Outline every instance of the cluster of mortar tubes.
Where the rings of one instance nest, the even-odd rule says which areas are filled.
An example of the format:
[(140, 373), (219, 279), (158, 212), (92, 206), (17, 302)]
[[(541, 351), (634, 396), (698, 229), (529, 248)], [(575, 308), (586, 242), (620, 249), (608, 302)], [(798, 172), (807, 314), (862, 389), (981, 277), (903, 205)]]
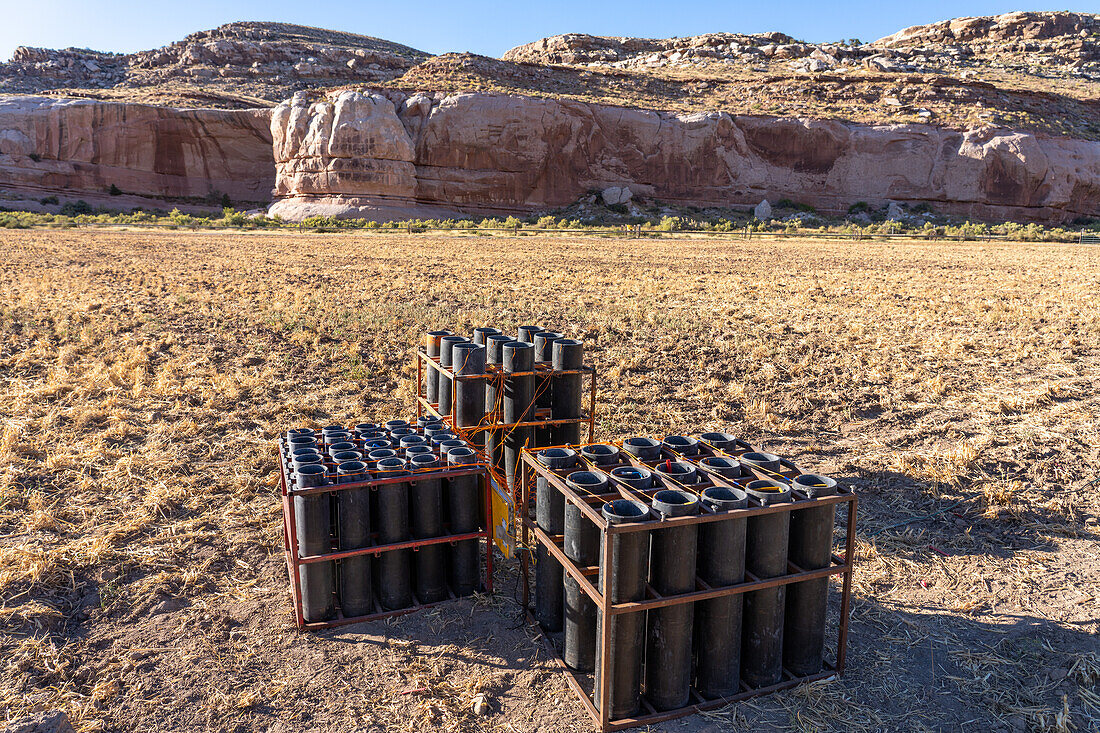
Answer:
[[(580, 497), (613, 493), (613, 481), (652, 497), (649, 505), (623, 498), (604, 502), (600, 511), (608, 524), (647, 522), (698, 514), (704, 504), (716, 512), (730, 512), (729, 520), (659, 527), (651, 531), (605, 534), (541, 475), (536, 482), (536, 524), (549, 535), (564, 535), (564, 554), (580, 567), (599, 565), (598, 591), (612, 604), (645, 600), (646, 581), (663, 597), (694, 592), (697, 577), (713, 588), (744, 583), (747, 571), (760, 580), (788, 575), (788, 560), (805, 571), (831, 566), (835, 503), (744, 518), (736, 509), (793, 502), (792, 488), (811, 499), (838, 493), (834, 479), (806, 474), (792, 480), (756, 479), (748, 468), (779, 477), (782, 458), (755, 450), (736, 457), (724, 451), (747, 445), (724, 433), (708, 433), (697, 438), (671, 435), (662, 442), (649, 438), (627, 438), (622, 448), (641, 462), (659, 460), (662, 448), (672, 449), (681, 459), (648, 467), (621, 465), (619, 448), (600, 444), (579, 449), (553, 448), (537, 453), (536, 460), (555, 472), (576, 468), (565, 481)], [(642, 693), (656, 711), (676, 710), (690, 704), (692, 687), (705, 699), (726, 698), (741, 692), (741, 682), (757, 690), (781, 683), (785, 669), (798, 678), (822, 671), (825, 645), (828, 578), (819, 578), (695, 602), (615, 615), (610, 618), (610, 719), (631, 717), (640, 711)], [(595, 603), (539, 542), (536, 561), (536, 620), (549, 632), (564, 631), (563, 661), (576, 672), (596, 672), (594, 704), (602, 710), (599, 634), (604, 621)], [(692, 485), (707, 482), (707, 472), (725, 479), (735, 487), (711, 486), (697, 492)], [(611, 568), (603, 567), (603, 542), (611, 540)], [(700, 443), (711, 446), (715, 455), (700, 457)]]
[[(485, 375), (489, 365), (502, 374), (502, 379), (455, 379), (433, 368), (426, 368), (423, 394), (442, 416), (450, 416), (456, 429), (488, 428), (471, 433), (471, 442), (482, 451), (497, 475), (504, 475), (509, 490), (514, 489), (520, 454), (524, 448), (577, 444), (580, 439), (580, 420), (583, 416), (582, 389), (583, 343), (534, 325), (519, 326), (515, 339), (492, 327), (474, 328), (472, 340), (447, 330), (427, 332), (424, 352), (457, 377)], [(548, 409), (551, 423), (544, 427), (520, 425), (508, 428), (492, 427), (534, 421), (538, 409)], [(553, 373), (535, 374), (536, 364), (547, 366)], [(577, 420), (573, 422), (553, 423), (560, 420)]]
[[(477, 474), (435, 479), (432, 474), (479, 463), (475, 451), (435, 418), (420, 418), (413, 424), (397, 419), (382, 424), (360, 423), (351, 428), (335, 425), (316, 431), (304, 427), (287, 431), (284, 457), (293, 486), (300, 489), (360, 482), (373, 479), (409, 476), (408, 481), (294, 496), (293, 507), (299, 556), (304, 557), (444, 536), (478, 532), (482, 523), (481, 493)], [(390, 611), (414, 606), (414, 598), (424, 605), (448, 598), (448, 585), (455, 596), (469, 595), (478, 588), (481, 576), (477, 539), (455, 541), (453, 548), (439, 544), (360, 555), (339, 559), (299, 564), (299, 592), (303, 616), (308, 623), (334, 619), (337, 599), (345, 619), (373, 614), (375, 595), (381, 610)]]

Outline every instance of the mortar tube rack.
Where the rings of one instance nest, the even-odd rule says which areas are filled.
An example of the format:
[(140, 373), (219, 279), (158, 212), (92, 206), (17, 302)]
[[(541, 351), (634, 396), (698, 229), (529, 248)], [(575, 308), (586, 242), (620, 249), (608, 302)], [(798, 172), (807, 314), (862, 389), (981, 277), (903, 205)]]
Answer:
[[(429, 356), (422, 348), (415, 351), (417, 368), (415, 394), (417, 405), (417, 418), (426, 414), (438, 418), (454, 433), (471, 444), (477, 434), (493, 431), (509, 431), (517, 427), (546, 427), (569, 424), (586, 424), (588, 429), (587, 443), (595, 441), (595, 423), (597, 370), (588, 364), (577, 370), (555, 370), (547, 363), (536, 362), (534, 370), (529, 372), (504, 372), (500, 365), (488, 364), (484, 374), (456, 375), (453, 370), (439, 364), (438, 357)], [(536, 376), (536, 389), (533, 397), (531, 411), (537, 419), (512, 423), (504, 423), (502, 416), (503, 409), (501, 404), (486, 406), (486, 414), (478, 425), (461, 427), (454, 424), (457, 407), (457, 390), (451, 389), (450, 415), (441, 415), (438, 404), (429, 402), (423, 389), (425, 369), (433, 369), (450, 380), (469, 380), (494, 381), (499, 395), (503, 396), (505, 378)], [(578, 373), (589, 376), (588, 407), (579, 417), (555, 419), (549, 417), (550, 410), (546, 408), (535, 409), (534, 402), (551, 381), (544, 378)], [(505, 477), (497, 472), (494, 467), (488, 466), (492, 478), (501, 488), (507, 485)], [(519, 498), (517, 489), (511, 498), (515, 506)], [(539, 388), (539, 376), (545, 380)]]
[[(621, 449), (620, 443), (607, 443), (620, 448), (619, 462), (598, 466), (580, 456), (579, 446), (561, 446), (578, 450), (578, 462), (573, 468), (550, 470), (537, 461), (535, 451), (523, 450), (520, 473), (521, 539), (522, 603), (528, 622), (538, 630), (546, 647), (599, 731), (606, 732), (648, 725), (722, 707), (738, 701), (841, 675), (845, 669), (856, 527), (857, 496), (851, 488), (838, 485), (837, 495), (811, 498), (792, 488), (796, 501), (766, 506), (751, 502), (749, 508), (718, 512), (703, 505), (700, 514), (630, 523), (608, 524), (597, 506), (621, 497), (649, 505), (653, 494), (664, 488), (681, 488), (696, 494), (712, 486), (740, 488), (754, 479), (773, 479), (789, 482), (802, 472), (791, 461), (782, 458), (780, 473), (741, 467), (753, 475), (734, 479), (723, 477), (698, 464), (700, 458), (715, 456), (735, 457), (756, 449), (741, 440), (733, 451), (716, 451), (700, 439), (700, 453), (689, 457), (662, 446), (660, 459), (643, 461)], [(822, 672), (797, 677), (784, 668), (781, 683), (756, 689), (741, 681), (741, 692), (727, 697), (706, 700), (691, 686), (692, 704), (674, 710), (656, 711), (642, 695), (643, 713), (620, 719), (610, 719), (612, 670), (610, 624), (603, 624), (597, 642), (600, 646), (600, 709), (582, 683), (582, 674), (570, 669), (547, 634), (539, 626), (530, 610), (530, 558), (532, 549), (541, 543), (597, 606), (603, 617), (701, 601), (836, 575), (842, 575), (840, 610), (835, 663), (824, 660)], [(807, 571), (788, 561), (788, 574), (762, 580), (746, 570), (744, 583), (714, 588), (696, 576), (695, 591), (673, 595), (661, 595), (646, 581), (646, 600), (611, 604), (589, 578), (598, 578), (599, 566), (579, 566), (567, 557), (561, 545), (565, 537), (547, 535), (530, 516), (532, 472), (542, 477), (599, 528), (603, 536), (636, 531), (652, 531), (676, 525), (688, 525), (790, 511), (831, 504), (846, 506), (844, 557), (831, 553), (830, 567)], [(626, 465), (650, 469), (666, 460), (688, 461), (697, 467), (701, 482), (685, 486), (673, 481), (644, 490), (632, 489), (611, 475), (611, 469)], [(581, 469), (605, 474), (610, 490), (603, 495), (582, 495), (567, 485), (565, 476)], [(612, 542), (602, 542), (602, 566), (611, 568)]]
[[(303, 616), (299, 568), (304, 564), (339, 560), (350, 557), (368, 555), (380, 556), (383, 552), (407, 549), (415, 551), (424, 546), (478, 539), (485, 539), (485, 574), (482, 586), (485, 593), (491, 593), (493, 589), (493, 565), (492, 520), (489, 492), (488, 470), (481, 455), (478, 463), (443, 469), (432, 469), (401, 475), (298, 489), (292, 487), (287, 462), (284, 458), (285, 438), (280, 438), (278, 442), (283, 523), (284, 552), (290, 581), (295, 624), (299, 630), (315, 630), (408, 614), (421, 609), (458, 599), (448, 585), (448, 598), (437, 602), (415, 604), (405, 608), (390, 610), (383, 610), (374, 592), (374, 613), (353, 617), (344, 617), (339, 602), (335, 604), (338, 616), (332, 620), (309, 622)], [(377, 489), (381, 485), (397, 483), (414, 483), (418, 479), (446, 479), (474, 474), (479, 477), (479, 491), (485, 498), (486, 512), (482, 519), (483, 527), (476, 532), (449, 534), (433, 537), (307, 556), (300, 556), (293, 502), (293, 497), (363, 488)]]

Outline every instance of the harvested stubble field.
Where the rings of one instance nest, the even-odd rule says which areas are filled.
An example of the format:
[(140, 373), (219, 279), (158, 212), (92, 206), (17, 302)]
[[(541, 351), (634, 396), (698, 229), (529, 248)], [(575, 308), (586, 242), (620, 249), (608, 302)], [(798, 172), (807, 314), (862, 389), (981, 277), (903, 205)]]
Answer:
[[(917, 244), (464, 237), (33, 231), (0, 234), (0, 710), (11, 719), (36, 709), (65, 709), (79, 730), (586, 730), (587, 719), (529, 630), (519, 625), (514, 564), (498, 575), (498, 593), (397, 619), (303, 635), (291, 627), (271, 437), (290, 425), (358, 421), (411, 412), (409, 350), (426, 329), (537, 322), (586, 340), (601, 375), (599, 437), (726, 429), (855, 485), (862, 496), (848, 674), (843, 678), (664, 725), (665, 730), (1090, 730), (1100, 722), (1100, 645), (1097, 641), (1100, 371), (1100, 248), (970, 243)], [(490, 702), (488, 716), (470, 712), (478, 693)]]

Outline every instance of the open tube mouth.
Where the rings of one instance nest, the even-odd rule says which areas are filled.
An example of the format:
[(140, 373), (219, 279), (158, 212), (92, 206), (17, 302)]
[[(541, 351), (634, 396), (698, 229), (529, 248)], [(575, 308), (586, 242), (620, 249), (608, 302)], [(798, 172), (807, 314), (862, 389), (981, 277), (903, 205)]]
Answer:
[(409, 435), (413, 435), (417, 433), (414, 428), (406, 427), (398, 428), (390, 431), (391, 438), (396, 439)]
[(702, 499), (703, 503), (718, 511), (725, 511), (744, 508), (748, 505), (748, 496), (746, 492), (740, 489), (721, 487), (712, 487), (702, 491)]
[(330, 455), (338, 452), (358, 449), (357, 448), (357, 444), (351, 441), (340, 441), (342, 442), (333, 443), (328, 446), (328, 451)]
[(431, 442), (433, 446), (438, 446), (445, 442), (457, 439), (457, 435), (450, 431), (446, 432), (437, 433), (431, 437)]
[(616, 499), (604, 505), (602, 509), (603, 516), (612, 524), (644, 521), (651, 518), (650, 508), (641, 502), (627, 499)]
[(643, 460), (649, 460), (658, 457), (662, 446), (661, 442), (649, 437), (628, 437), (623, 442), (623, 448), (629, 453)]
[(422, 445), (415, 445), (405, 448), (406, 457), (411, 459), (412, 455), (431, 454), (433, 453), (431, 446), (420, 444)]
[(660, 476), (680, 483), (691, 484), (696, 483), (698, 474), (696, 468), (692, 465), (683, 461), (666, 461), (654, 467), (654, 471)]
[(372, 461), (380, 461), (391, 458), (397, 457), (397, 453), (395, 450), (388, 448), (382, 448), (372, 451), (368, 454), (368, 458)]
[(576, 451), (566, 448), (550, 448), (541, 451), (536, 455), (536, 459), (543, 465), (549, 468), (556, 469), (565, 468), (574, 465), (576, 461)]
[(400, 447), (407, 448), (411, 446), (422, 445), (428, 441), (421, 435), (414, 434), (410, 435), (402, 436), (400, 440)]
[(791, 500), (791, 491), (789, 486), (781, 482), (770, 479), (761, 479), (750, 482), (746, 487), (746, 492), (765, 505), (788, 502)]
[(359, 434), (375, 432), (379, 430), (381, 426), (375, 423), (359, 423), (354, 426), (354, 431)]
[(570, 474), (567, 478), (567, 483), (574, 485), (573, 486), (589, 492), (605, 488), (607, 484), (607, 480), (605, 476), (589, 471), (579, 471)]
[(438, 462), (435, 456), (430, 453), (415, 453), (408, 458), (409, 463), (413, 468), (422, 469), (436, 466)]
[(345, 427), (341, 425), (330, 425), (322, 428), (321, 430), (322, 434), (326, 435), (332, 433), (343, 432), (347, 431)]
[(611, 470), (611, 475), (632, 488), (640, 490), (651, 488), (653, 483), (653, 473), (647, 469), (631, 466), (620, 466)]
[(793, 480), (793, 487), (805, 493), (812, 498), (822, 496), (835, 495), (837, 492), (837, 482), (830, 477), (814, 474), (804, 474), (797, 477)]
[(698, 452), (699, 445), (699, 441), (693, 437), (677, 435), (669, 435), (663, 441), (664, 445), (676, 452), (686, 455), (693, 455)]
[(396, 457), (388, 457), (380, 460), (376, 464), (376, 472), (380, 474), (392, 474), (404, 472), (406, 464), (403, 459)]
[(337, 473), (342, 479), (351, 476), (365, 476), (367, 468), (366, 464), (361, 461), (354, 460), (341, 463), (337, 465)]
[(742, 464), (746, 464), (772, 472), (778, 472), (781, 467), (781, 461), (780, 457), (774, 454), (763, 452), (747, 452), (739, 456), (739, 460)]
[(468, 447), (456, 447), (446, 453), (448, 464), (452, 466), (469, 465), (476, 462), (476, 456), (474, 451)]
[(353, 461), (362, 461), (362, 455), (359, 451), (351, 450), (346, 451), (341, 451), (333, 454), (332, 457), (333, 461), (339, 465), (346, 462)]
[(697, 513), (699, 506), (699, 498), (689, 492), (677, 489), (665, 489), (655, 493), (652, 501), (653, 509), (664, 516), (685, 516)]
[(581, 447), (580, 452), (584, 458), (598, 465), (605, 465), (614, 462), (618, 456), (619, 450), (613, 446), (600, 444)]
[(736, 460), (732, 458), (717, 456), (703, 458), (698, 460), (698, 464), (726, 478), (737, 478), (741, 476), (742, 472), (741, 464)]
[(303, 465), (297, 469), (297, 474), (302, 475), (313, 476), (326, 474), (327, 470), (322, 464), (314, 463)]

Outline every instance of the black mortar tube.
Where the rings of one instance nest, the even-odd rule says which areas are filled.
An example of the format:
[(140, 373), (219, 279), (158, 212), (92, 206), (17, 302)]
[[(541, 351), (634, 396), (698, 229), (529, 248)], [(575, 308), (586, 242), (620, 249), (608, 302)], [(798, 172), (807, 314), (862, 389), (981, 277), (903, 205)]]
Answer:
[[(563, 626), (563, 567), (542, 544), (538, 543), (536, 554), (536, 571), (535, 618), (544, 629), (553, 632), (561, 631)], [(564, 534), (565, 501), (562, 493), (550, 485), (541, 475), (536, 478), (536, 522), (549, 536)], [(539, 463), (551, 469), (572, 468), (576, 463), (576, 453), (572, 449), (560, 448), (551, 448), (539, 452), (536, 457)]]
[(611, 470), (610, 474), (620, 482), (633, 489), (640, 490), (647, 490), (651, 488), (653, 483), (653, 475), (651, 471), (645, 468), (632, 466), (620, 466)]
[(781, 459), (777, 455), (764, 452), (746, 452), (738, 457), (739, 462), (743, 465), (751, 469), (755, 469), (767, 474), (773, 474), (778, 473), (781, 469)]
[[(594, 668), (596, 641), (596, 605), (571, 576), (565, 573), (564, 582), (564, 662), (572, 669), (583, 672), (591, 672)], [(572, 502), (566, 502), (564, 512), (564, 553), (579, 566), (589, 566), (597, 564), (599, 555), (600, 537), (599, 527), (584, 515), (582, 511)], [(579, 495), (607, 493), (607, 482), (606, 476), (588, 471), (578, 471), (567, 476), (567, 483)]]
[(473, 332), (473, 343), (474, 343), (480, 346), (486, 346), (488, 337), (497, 334), (501, 334), (500, 330), (493, 327), (476, 327)]
[[(431, 357), (439, 357), (441, 352), (441, 339), (446, 336), (453, 335), (451, 331), (446, 330), (430, 331), (426, 334), (425, 349), (426, 354)], [(430, 366), (426, 366), (425, 385), (426, 400), (433, 404), (438, 402), (439, 372)]]
[(699, 441), (695, 438), (687, 436), (675, 435), (665, 436), (663, 442), (664, 446), (677, 453), (683, 456), (688, 457), (696, 455), (699, 451)]
[[(777, 684), (782, 680), (782, 654), (784, 623), (785, 586), (781, 586), (744, 593), (744, 601), (741, 658), (742, 662), (741, 679), (750, 687), (759, 688)], [(745, 557), (746, 570), (762, 580), (787, 574), (787, 565), (790, 516), (789, 511), (750, 517), (747, 521)], [(791, 490), (786, 484), (772, 480), (758, 480), (748, 483), (746, 493), (762, 505), (772, 505), (791, 501)]]
[[(331, 495), (325, 493), (294, 497), (296, 533), (300, 557), (327, 553), (331, 551), (330, 527), (331, 517)], [(303, 615), (306, 621), (322, 621), (333, 617), (335, 613), (333, 593), (334, 587), (334, 563), (329, 561), (299, 565), (300, 584), (299, 588)], [(301, 465), (295, 472), (297, 488), (324, 486), (327, 482), (327, 473), (325, 467), (319, 464)]]
[[(500, 422), (502, 418), (502, 408), (503, 390), (500, 382), (495, 378), (485, 380), (485, 402), (486, 412), (495, 413), (493, 422)], [(492, 430), (487, 433), (485, 445), (485, 453), (488, 463), (500, 473), (503, 469), (503, 447), (502, 442), (503, 434), (502, 430)], [(486, 342), (486, 363), (500, 368), (503, 364), (503, 345), (513, 340), (510, 336), (500, 334), (488, 335)]]
[[(583, 413), (583, 374), (559, 374), (552, 377), (551, 387), (551, 416), (553, 420), (580, 418)], [(551, 363), (552, 369), (556, 372), (579, 369), (583, 367), (584, 349), (582, 341), (564, 338), (555, 340), (552, 346)], [(580, 441), (581, 423), (567, 423), (551, 426), (550, 442), (555, 445), (577, 445)]]
[(619, 460), (619, 449), (611, 445), (599, 444), (581, 446), (580, 451), (581, 456), (588, 461), (597, 466), (604, 466), (616, 464)]
[(718, 432), (703, 433), (699, 437), (700, 441), (707, 443), (713, 450), (722, 452), (734, 449), (737, 444), (737, 437), (733, 434)]
[[(336, 493), (338, 513), (337, 531), (340, 550), (360, 549), (370, 544), (370, 511), (371, 489), (363, 488), (342, 490)], [(347, 618), (370, 614), (373, 605), (371, 575), (371, 557), (365, 555), (345, 558), (339, 562), (339, 596), (342, 613)], [(337, 467), (337, 482), (344, 484), (368, 479), (366, 464), (358, 460), (339, 463)]]
[[(659, 711), (682, 708), (690, 701), (694, 604), (686, 603), (651, 610), (648, 615), (646, 658), (646, 696), (652, 706)], [(650, 574), (650, 582), (661, 595), (674, 595), (695, 590), (698, 524), (656, 528), (652, 531)], [(686, 516), (698, 513), (700, 504), (698, 497), (684, 490), (665, 489), (656, 493), (652, 501), (653, 513), (663, 518)]]
[[(479, 512), (479, 478), (476, 474), (448, 478), (447, 507), (450, 529), (453, 534), (462, 534), (478, 531), (482, 516)], [(468, 596), (478, 589), (480, 575), (480, 564), (478, 554), (478, 539), (458, 541), (450, 552), (450, 581), (452, 590), (456, 596)], [(477, 457), (473, 449), (459, 447), (451, 450), (447, 455), (448, 465), (453, 468), (477, 463)]]
[(541, 327), (532, 325), (523, 325), (518, 327), (517, 332), (518, 332), (517, 339), (518, 341), (526, 343), (533, 343), (535, 335), (536, 334), (545, 330)]
[[(441, 536), (443, 532), (443, 512), (441, 479), (435, 478), (430, 474), (424, 477), (419, 476), (420, 471), (439, 468), (436, 456), (429, 454), (415, 454), (408, 464), (413, 473), (409, 491), (410, 526), (413, 538), (422, 539)], [(447, 597), (444, 563), (444, 546), (440, 544), (419, 547), (414, 553), (415, 593), (421, 603), (431, 603), (441, 601)]]
[[(486, 347), (471, 343), (453, 345), (452, 349), (453, 367), (456, 378), (454, 387), (455, 395), (455, 408), (454, 423), (456, 427), (473, 428), (480, 425), (485, 415), (485, 388), (483, 379), (459, 379), (458, 376), (481, 375), (486, 372)], [(484, 448), (485, 439), (484, 432), (475, 432), (470, 437), (471, 444), (478, 450)]]
[[(828, 578), (820, 578), (787, 585), (783, 654), (784, 666), (795, 676), (805, 676), (821, 672), (825, 639), (827, 606), (829, 582)], [(790, 520), (789, 561), (804, 570), (826, 569), (831, 563), (832, 541), (836, 504), (792, 510)], [(829, 477), (807, 474), (797, 477), (793, 482), (792, 487), (812, 498), (837, 495), (837, 482)]]
[[(377, 522), (378, 544), (388, 544), (406, 541), (409, 537), (409, 482), (381, 484), (377, 489)], [(384, 610), (397, 610), (412, 605), (409, 550), (392, 550), (382, 553), (378, 559), (378, 571), (376, 575), (380, 604)], [(379, 478), (406, 475), (405, 463), (401, 458), (392, 457), (379, 460), (374, 474)]]
[(723, 456), (710, 456), (698, 460), (697, 465), (701, 466), (718, 475), (728, 479), (735, 479), (741, 477), (742, 473), (742, 469), (740, 463), (734, 458)]
[[(533, 372), (534, 348), (530, 343), (510, 342), (503, 346), (503, 371), (505, 375), (503, 382), (503, 420), (506, 424), (529, 421), (531, 417), (534, 386), (534, 374), (522, 376), (507, 376), (511, 373)], [(520, 452), (529, 442), (531, 432), (529, 427), (514, 427), (505, 429), (503, 440), (504, 466), (509, 491), (513, 491), (516, 483)]]
[[(727, 697), (739, 692), (740, 679), (742, 595), (731, 595), (702, 601), (695, 604), (695, 628), (694, 645), (696, 690), (705, 698)], [(712, 587), (733, 585), (744, 581), (746, 521), (744, 517), (732, 516), (726, 520), (701, 524), (697, 562), (698, 576)], [(717, 512), (728, 512), (747, 507), (747, 494), (740, 489), (712, 487), (702, 491), (702, 502)]]
[[(610, 634), (610, 718), (615, 719), (634, 715), (639, 711), (645, 631), (645, 612), (634, 612), (612, 616), (606, 633)], [(649, 532), (633, 532), (610, 535), (601, 532), (599, 588), (614, 603), (644, 600), (649, 567)], [(638, 501), (620, 499), (604, 504), (601, 513), (609, 524), (618, 524), (649, 521), (651, 517), (649, 507)], [(602, 707), (601, 696), (602, 649), (597, 642), (595, 664), (594, 701), (598, 710)], [(603, 566), (603, 544), (609, 537), (611, 542), (611, 569)], [(605, 621), (603, 614), (598, 612), (597, 623), (597, 641)]]
[[(452, 410), (453, 384), (452, 378), (445, 374), (439, 374), (438, 398), (439, 402), (438, 411), (443, 416), (450, 415)], [(467, 338), (456, 335), (450, 335), (442, 337), (440, 347), (440, 364), (448, 371), (452, 370), (453, 348), (455, 344), (468, 342)]]
[(628, 437), (623, 442), (623, 449), (632, 455), (643, 461), (656, 460), (660, 455), (662, 447), (661, 442), (655, 439), (647, 437)]
[[(553, 343), (558, 339), (563, 338), (562, 334), (550, 331), (543, 331), (535, 334), (534, 341), (535, 351), (534, 362), (551, 367)], [(536, 394), (535, 403), (537, 409), (552, 409), (552, 376), (547, 373), (540, 373), (536, 378), (535, 390)], [(550, 426), (536, 428), (533, 432), (532, 438), (534, 447), (544, 447), (551, 444), (551, 430)]]

